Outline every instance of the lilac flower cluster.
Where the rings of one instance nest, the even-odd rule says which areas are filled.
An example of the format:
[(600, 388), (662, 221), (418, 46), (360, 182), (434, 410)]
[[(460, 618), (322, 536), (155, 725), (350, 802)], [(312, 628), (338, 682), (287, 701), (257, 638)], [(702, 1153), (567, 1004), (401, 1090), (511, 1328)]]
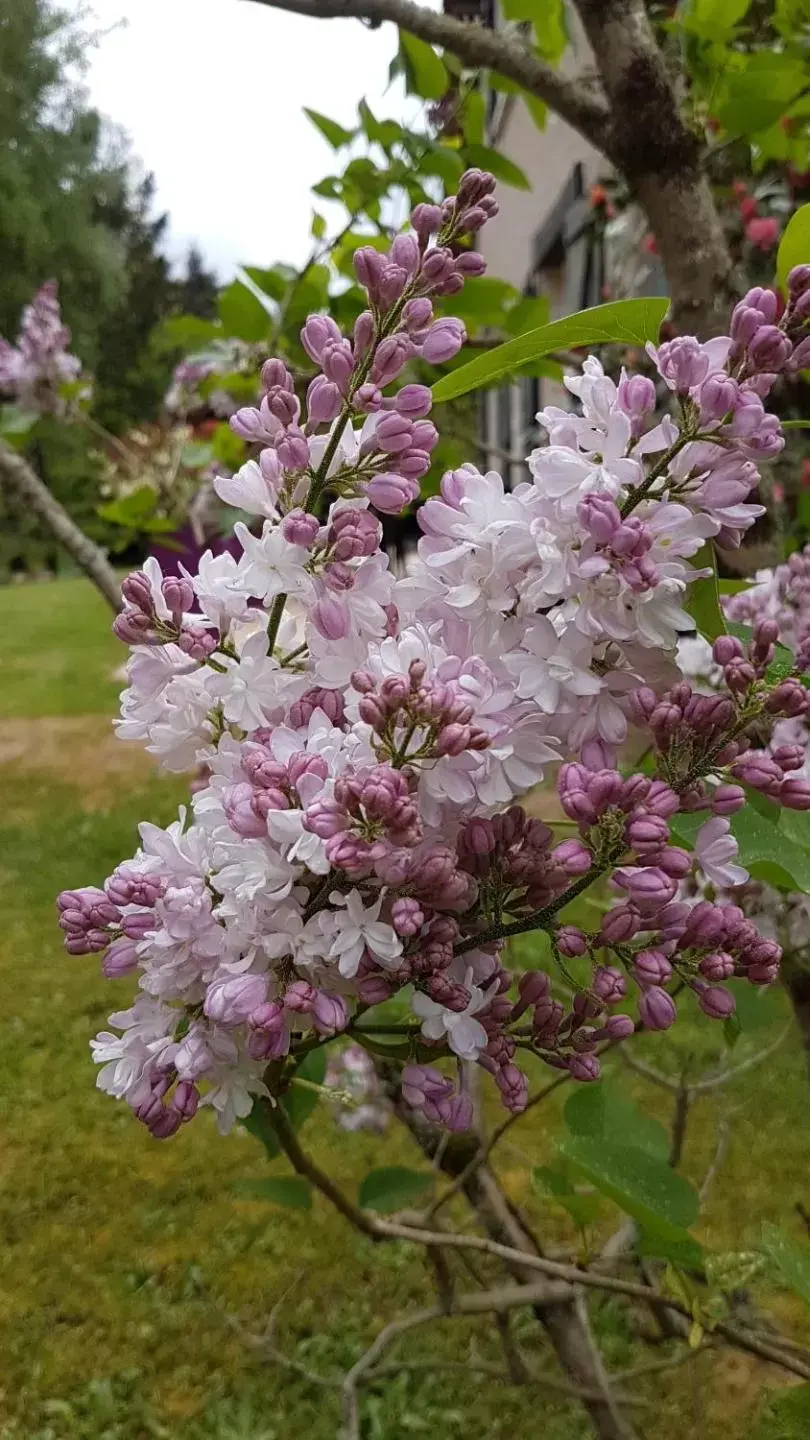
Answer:
[[(775, 975), (780, 953), (732, 906), (684, 898), (690, 883), (735, 884), (745, 878), (730, 825), (753, 730), (768, 717), (792, 715), (798, 688), (792, 677), (771, 685), (766, 672), (772, 641), (760, 630), (748, 655), (722, 652), (727, 687), (722, 697), (694, 697), (677, 664), (677, 635), (693, 626), (684, 604), (697, 572), (689, 562), (711, 536), (738, 537), (761, 509), (746, 500), (757, 477), (754, 457), (780, 448), (780, 432), (761, 404), (770, 382), (749, 356), (754, 339), (676, 340), (653, 352), (660, 373), (677, 398), (678, 419), (653, 420), (654, 387), (637, 375), (614, 384), (593, 358), (568, 384), (582, 412), (543, 411), (551, 443), (530, 455), (530, 478), (510, 493), (499, 476), (462, 465), (418, 511), (422, 537), (412, 573), (396, 580), (382, 551), (378, 510), (399, 511), (415, 497), (435, 442), (428, 389), (402, 375), (412, 356), (442, 361), (458, 352), (464, 330), (433, 307), (484, 267), (465, 239), (494, 213), (492, 177), (472, 170), (442, 207), (420, 206), (387, 257), (362, 249), (355, 264), (369, 304), (348, 339), (327, 316), (309, 317), (301, 339), (319, 369), (303, 404), (282, 362), (265, 362), (261, 404), (234, 415), (234, 428), (260, 451), (217, 491), (255, 519), (235, 527), (242, 555), (203, 556), (198, 573), (165, 580), (153, 561), (128, 580), (116, 631), (132, 648), (119, 728), (176, 772), (204, 764), (208, 776), (169, 828), (142, 824), (140, 849), (98, 889), (67, 891), (58, 902), (70, 952), (100, 952), (105, 975), (138, 973), (139, 996), (93, 1044), (101, 1088), (125, 1100), (156, 1136), (171, 1134), (201, 1106), (212, 1106), (224, 1131), (250, 1111), (256, 1097), (282, 1092), (302, 1051), (342, 1033), (363, 1044), (362, 1012), (412, 986), (403, 1097), (429, 1119), (460, 1128), (472, 1117), (463, 1064), (479, 1063), (513, 1112), (527, 1104), (526, 1054), (587, 1081), (599, 1075), (599, 1046), (625, 1038), (636, 1024), (663, 1030), (675, 1020), (675, 987), (686, 987), (709, 1018), (727, 1017), (735, 1002), (723, 983), (734, 974), (762, 985)], [(516, 977), (502, 965), (508, 937), (537, 928), (548, 934), (562, 993), (545, 972)], [(516, 803), (552, 770), (567, 823), (565, 839)], [(572, 925), (565, 907), (592, 884), (610, 900), (596, 933)], [(622, 775), (616, 755), (633, 724), (655, 756), (655, 773)], [(693, 851), (678, 843), (678, 815), (705, 808)], [(428, 1062), (455, 1060), (455, 1076)]]
[(0, 336), (0, 393), (15, 398), (24, 409), (57, 413), (62, 407), (59, 391), (61, 386), (78, 378), (81, 372), (81, 360), (68, 352), (71, 331), (62, 324), (57, 281), (48, 281), (37, 291), (29, 305), (23, 310), (16, 345), (10, 343)]

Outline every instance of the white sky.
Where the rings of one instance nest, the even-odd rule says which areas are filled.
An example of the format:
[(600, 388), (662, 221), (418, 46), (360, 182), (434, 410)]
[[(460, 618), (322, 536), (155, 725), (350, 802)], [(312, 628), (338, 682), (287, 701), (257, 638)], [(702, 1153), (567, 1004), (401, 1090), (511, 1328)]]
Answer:
[(94, 106), (129, 133), (134, 153), (157, 178), (157, 205), (171, 214), (170, 253), (177, 257), (193, 239), (224, 278), (240, 262), (269, 266), (279, 260), (299, 263), (307, 251), (312, 203), (309, 186), (336, 170), (333, 152), (301, 111), (306, 105), (350, 127), (356, 122), (356, 105), (363, 94), (378, 117), (417, 118), (420, 102), (405, 98), (400, 82), (388, 89), (388, 67), (397, 47), (396, 31), (390, 24), (370, 31), (355, 20), (310, 20), (242, 0), (88, 0), (70, 0), (77, 12), (87, 9), (87, 28), (101, 31), (84, 83)]

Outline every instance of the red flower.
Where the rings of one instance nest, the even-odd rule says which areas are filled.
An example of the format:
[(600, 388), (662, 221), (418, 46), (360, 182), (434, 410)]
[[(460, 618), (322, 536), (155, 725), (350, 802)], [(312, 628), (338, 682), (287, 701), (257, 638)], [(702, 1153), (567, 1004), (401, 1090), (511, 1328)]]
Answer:
[(779, 229), (778, 222), (773, 217), (756, 217), (749, 220), (745, 228), (745, 236), (753, 246), (764, 251), (772, 249), (777, 243), (779, 236)]
[(739, 209), (744, 222), (748, 222), (756, 216), (758, 207), (757, 202), (754, 198), (749, 196), (740, 200)]

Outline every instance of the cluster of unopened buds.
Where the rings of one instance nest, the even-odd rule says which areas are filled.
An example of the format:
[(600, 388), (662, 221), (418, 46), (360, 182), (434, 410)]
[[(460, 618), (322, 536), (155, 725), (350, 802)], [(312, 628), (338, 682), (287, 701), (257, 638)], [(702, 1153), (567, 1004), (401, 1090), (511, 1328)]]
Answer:
[[(236, 475), (216, 482), (219, 495), (252, 518), (235, 526), (242, 555), (204, 555), (197, 574), (166, 581), (153, 561), (126, 582), (117, 632), (133, 648), (119, 729), (177, 772), (206, 767), (189, 805), (169, 827), (142, 824), (140, 849), (99, 888), (66, 892), (58, 903), (70, 953), (99, 952), (105, 976), (138, 975), (138, 997), (93, 1044), (101, 1088), (125, 1100), (156, 1136), (171, 1134), (199, 1108), (213, 1107), (222, 1130), (285, 1094), (303, 1055), (341, 1035), (372, 1051), (373, 1007), (396, 999), (402, 1099), (430, 1120), (458, 1129), (472, 1120), (468, 1065), (489, 1071), (505, 1106), (516, 1113), (528, 1103), (527, 1061), (539, 1059), (583, 1082), (598, 1076), (601, 1048), (674, 1023), (677, 993), (694, 997), (706, 1017), (726, 1019), (735, 1005), (730, 978), (765, 985), (778, 973), (779, 947), (718, 892), (745, 882), (732, 827), (745, 784), (761, 784), (761, 727), (793, 722), (805, 693), (795, 667), (772, 679), (773, 630), (758, 625), (747, 647), (726, 635), (715, 646), (722, 695), (695, 695), (676, 661), (697, 554), (709, 539), (736, 542), (762, 508), (747, 501), (758, 480), (756, 461), (780, 450), (779, 422), (762, 405), (774, 376), (801, 356), (805, 273), (791, 275), (791, 301), (780, 319), (771, 292), (752, 292), (735, 312), (734, 337), (674, 340), (651, 353), (676, 402), (678, 415), (655, 419), (653, 382), (624, 374), (616, 385), (593, 358), (567, 383), (582, 409), (541, 412), (550, 442), (531, 453), (526, 481), (509, 492), (499, 475), (464, 466), (442, 477), (440, 493), (419, 509), (419, 554), (406, 577), (391, 574), (377, 511), (399, 511), (414, 499), (435, 443), (428, 389), (403, 373), (413, 356), (440, 363), (458, 353), (464, 328), (433, 308), (484, 267), (467, 240), (495, 211), (492, 177), (473, 170), (443, 206), (419, 206), (387, 256), (362, 248), (355, 266), (368, 301), (349, 338), (322, 314), (306, 321), (301, 341), (319, 371), (302, 400), (281, 361), (265, 362), (261, 405), (236, 413), (232, 424), (258, 451)], [(508, 969), (510, 936), (542, 929), (552, 952), (549, 973)], [(552, 778), (566, 820), (532, 818), (517, 801)], [(780, 803), (804, 804), (784, 745), (766, 792)], [(598, 931), (580, 929), (572, 905), (591, 886), (604, 910)], [(650, 756), (650, 773), (623, 773), (617, 757), (629, 734)]]

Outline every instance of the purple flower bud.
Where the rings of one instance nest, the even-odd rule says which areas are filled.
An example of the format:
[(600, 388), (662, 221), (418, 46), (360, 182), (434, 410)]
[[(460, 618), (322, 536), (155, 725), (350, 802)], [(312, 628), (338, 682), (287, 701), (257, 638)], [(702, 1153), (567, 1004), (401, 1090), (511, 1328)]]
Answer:
[(641, 920), (639, 914), (633, 908), (626, 904), (619, 904), (610, 909), (602, 918), (600, 935), (607, 944), (620, 944), (632, 938), (641, 928)]
[(395, 237), (391, 247), (391, 261), (402, 268), (410, 275), (414, 274), (419, 266), (421, 257), (418, 244), (415, 238), (410, 235), (403, 234)]
[(662, 1031), (671, 1027), (675, 1020), (677, 1013), (675, 1004), (666, 990), (654, 985), (642, 991), (639, 997), (639, 1015), (644, 1028), (651, 1030)]
[(168, 577), (162, 581), (162, 594), (171, 613), (175, 616), (180, 616), (185, 612), (190, 610), (194, 603), (194, 591), (190, 581), (177, 577)]
[(629, 820), (625, 832), (628, 845), (639, 855), (654, 853), (667, 844), (669, 837), (669, 828), (665, 819), (661, 815), (641, 813)]
[(407, 336), (398, 333), (382, 340), (376, 350), (370, 376), (371, 381), (382, 388), (395, 380), (414, 353), (414, 345)]
[(810, 810), (810, 781), (794, 778), (789, 778), (784, 780), (779, 790), (778, 800), (780, 804), (788, 808), (803, 811)]
[(469, 1093), (459, 1093), (452, 1096), (442, 1108), (442, 1118), (447, 1129), (454, 1133), (459, 1133), (467, 1130), (472, 1126), (474, 1115), (473, 1103)]
[(417, 384), (405, 384), (393, 398), (393, 407), (400, 414), (411, 420), (416, 420), (422, 418), (428, 414), (432, 405), (432, 394), (428, 387)]
[(672, 974), (672, 967), (670, 961), (661, 950), (646, 950), (638, 953), (635, 958), (634, 969), (634, 975), (638, 983), (643, 986), (653, 985), (658, 986), (665, 984)]
[(282, 360), (277, 358), (270, 358), (264, 362), (261, 371), (261, 383), (264, 391), (277, 390), (282, 390), (292, 393), (294, 389), (293, 377)]
[(583, 527), (599, 545), (609, 545), (621, 525), (621, 517), (617, 506), (609, 497), (595, 494), (586, 496), (577, 506), (577, 515)]
[(554, 937), (559, 951), (568, 958), (573, 958), (586, 954), (588, 947), (587, 940), (583, 932), (573, 925), (563, 925), (557, 930)]
[(735, 967), (733, 958), (728, 953), (721, 951), (715, 951), (701, 958), (698, 967), (702, 975), (710, 981), (722, 981), (733, 977)]
[(591, 853), (581, 841), (573, 838), (563, 842), (552, 851), (551, 856), (553, 862), (561, 867), (568, 876), (575, 876), (585, 874), (590, 868), (592, 861)]
[(154, 602), (150, 583), (143, 571), (135, 571), (125, 578), (121, 586), (122, 595), (129, 605), (151, 618), (154, 616)]
[(372, 505), (380, 512), (386, 514), (400, 514), (419, 494), (419, 483), (393, 472), (386, 472), (372, 478), (365, 487), (365, 493)]
[(714, 815), (726, 816), (736, 813), (745, 803), (745, 791), (739, 786), (728, 784), (723, 784), (718, 786), (712, 795), (711, 808)]
[[(458, 255), (456, 259), (456, 272), (466, 278), (478, 278), (486, 272), (487, 264), (484, 256), (477, 251), (467, 250)], [(467, 230), (474, 229), (469, 223), (469, 212), (465, 218)], [(479, 211), (484, 216), (477, 228), (481, 228), (487, 217), (485, 212)]]
[(312, 1011), (313, 1024), (320, 1034), (330, 1036), (334, 1035), (345, 1029), (349, 1020), (349, 1011), (347, 1003), (341, 995), (319, 991)]
[(463, 323), (455, 317), (443, 317), (432, 324), (421, 347), (422, 359), (431, 364), (442, 364), (454, 357), (462, 347), (466, 339), (466, 333)]
[(112, 625), (113, 634), (124, 643), (131, 646), (143, 644), (160, 644), (153, 630), (153, 620), (147, 615), (132, 609), (126, 609), (116, 616)]
[(342, 338), (339, 328), (331, 317), (315, 314), (308, 317), (301, 331), (301, 342), (308, 356), (314, 362), (320, 364), (325, 345), (330, 342), (339, 342)]
[(439, 206), (431, 204), (421, 203), (415, 207), (410, 217), (412, 226), (417, 235), (420, 242), (424, 246), (432, 235), (440, 229), (443, 222), (442, 212)]
[(675, 791), (663, 781), (652, 781), (644, 803), (645, 809), (655, 815), (668, 818), (677, 813), (680, 808), (680, 800)]
[(345, 638), (348, 634), (350, 626), (348, 610), (345, 605), (333, 596), (329, 595), (324, 595), (316, 601), (311, 610), (310, 617), (313, 624), (319, 633), (326, 639), (334, 641)]
[(208, 1018), (225, 1027), (231, 1027), (245, 1022), (253, 1011), (265, 1001), (267, 990), (267, 977), (263, 975), (246, 974), (212, 981), (207, 987), (203, 1008), (205, 1014)]
[(306, 437), (300, 428), (291, 426), (276, 439), (276, 448), (279, 459), (286, 470), (294, 472), (306, 468), (309, 463), (309, 449)]
[(112, 943), (103, 958), (101, 967), (104, 978), (117, 979), (131, 973), (137, 968), (138, 958), (135, 942), (127, 937), (121, 937)]
[(701, 384), (708, 373), (710, 361), (702, 345), (694, 337), (687, 336), (677, 338), (660, 346), (657, 351), (656, 362), (660, 374), (670, 388), (682, 394)]
[(697, 992), (699, 1005), (706, 1015), (713, 1019), (725, 1020), (734, 1012), (736, 1005), (735, 997), (730, 991), (721, 986), (715, 985), (703, 987)]
[(734, 635), (724, 634), (715, 639), (712, 648), (713, 657), (717, 664), (725, 666), (734, 660), (743, 658), (744, 652), (741, 642)]
[(662, 870), (655, 867), (632, 868), (628, 867), (617, 870), (614, 875), (614, 881), (627, 890), (630, 901), (644, 914), (650, 914), (673, 899), (677, 891), (677, 881)]
[(310, 427), (332, 422), (340, 412), (342, 401), (341, 391), (337, 385), (323, 376), (317, 376), (310, 384), (307, 391), (307, 416)]
[(544, 971), (530, 971), (523, 973), (518, 982), (518, 990), (522, 1006), (534, 1006), (547, 997), (550, 992), (550, 978)]
[(197, 1112), (200, 1096), (196, 1086), (190, 1081), (180, 1081), (177, 1085), (170, 1101), (170, 1109), (178, 1115), (183, 1123), (191, 1120)]
[(656, 395), (654, 383), (648, 377), (640, 375), (627, 376), (623, 370), (618, 387), (618, 402), (620, 409), (633, 420), (639, 421), (656, 407)]
[(765, 325), (760, 328), (751, 340), (748, 349), (749, 364), (757, 370), (765, 372), (778, 373), (783, 369), (792, 352), (792, 343), (778, 327), (773, 325)]
[(574, 1054), (569, 1058), (567, 1067), (573, 1079), (580, 1082), (588, 1082), (598, 1080), (600, 1073), (600, 1063), (598, 1057), (592, 1053)]
[(701, 386), (698, 397), (698, 403), (700, 407), (700, 424), (705, 425), (721, 421), (734, 407), (738, 398), (739, 388), (737, 382), (731, 377), (721, 372), (708, 376)]
[(353, 333), (353, 348), (356, 359), (362, 358), (368, 351), (373, 341), (375, 330), (374, 316), (367, 310), (361, 313), (355, 322)]
[(308, 514), (300, 509), (289, 512), (281, 522), (281, 530), (284, 537), (290, 544), (305, 547), (311, 546), (317, 538), (320, 528), (319, 520), (313, 515)]
[(626, 993), (626, 981), (622, 972), (615, 967), (608, 967), (604, 966), (596, 969), (593, 974), (590, 988), (593, 994), (606, 1005), (613, 1005), (619, 1003)]
[(610, 1020), (605, 1021), (604, 1030), (605, 1040), (628, 1040), (636, 1031), (636, 1027), (631, 1020), (630, 1015), (611, 1015)]

